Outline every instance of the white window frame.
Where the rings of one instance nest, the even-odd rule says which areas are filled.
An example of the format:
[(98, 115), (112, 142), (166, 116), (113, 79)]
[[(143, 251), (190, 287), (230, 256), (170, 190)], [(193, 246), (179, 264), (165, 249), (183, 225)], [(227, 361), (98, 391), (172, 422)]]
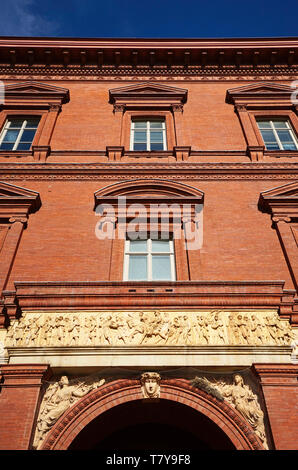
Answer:
[[(288, 119), (279, 118), (273, 119), (267, 119), (263, 118), (257, 120), (258, 127), (265, 145), (266, 147), (266, 143), (262, 135), (261, 130), (259, 126), (259, 123), (263, 121), (268, 122), (269, 122), (270, 126), (270, 130), (272, 130), (274, 134), (277, 143), (279, 147), (279, 150), (286, 150), (288, 149), (284, 149), (282, 143), (279, 138), (277, 131), (275, 128), (274, 122), (277, 121), (284, 121), (291, 136), (293, 142), (296, 147), (296, 150), (298, 150), (298, 142), (295, 134)], [(266, 130), (265, 128), (262, 130)]]
[[(147, 239), (146, 251), (139, 252), (135, 252), (130, 251), (130, 240), (125, 241), (124, 263), (123, 270), (123, 280), (126, 281), (142, 282), (147, 281), (163, 282), (163, 280), (156, 280), (152, 279), (152, 256), (169, 256), (170, 260), (171, 278), (167, 281), (176, 281), (176, 270), (175, 259), (174, 244), (173, 240), (169, 240), (169, 246), (170, 250), (166, 252), (160, 252), (152, 251), (152, 239)], [(147, 279), (142, 280), (138, 281), (129, 279), (129, 260), (131, 255), (136, 256), (147, 256)]]
[[(152, 151), (151, 149), (150, 132), (150, 123), (156, 121), (154, 122), (158, 121), (162, 123), (162, 127), (160, 130), (162, 131), (163, 137), (163, 150), (167, 150), (166, 128), (166, 123), (164, 119), (143, 119), (139, 118), (141, 119), (132, 119), (131, 122), (130, 144), (130, 150), (134, 152), (134, 136), (135, 130), (134, 123), (137, 122), (146, 122), (146, 150), (142, 150), (145, 151)], [(160, 129), (155, 129), (158, 130)]]
[[(6, 151), (13, 151), (17, 150), (24, 131), (26, 127), (27, 123), (27, 119), (29, 119), (37, 116), (27, 116), (26, 118), (15, 116), (10, 116), (12, 117), (8, 117), (2, 130), (0, 136), (0, 148), (8, 130), (10, 130), (10, 126), (13, 119), (23, 119), (23, 123), (19, 130), (19, 133), (15, 142), (12, 149)], [(31, 143), (31, 147), (37, 131), (37, 126), (35, 131), (36, 131)], [(32, 128), (29, 128), (25, 130), (29, 130)], [(1, 150), (5, 150), (1, 148), (0, 149)]]

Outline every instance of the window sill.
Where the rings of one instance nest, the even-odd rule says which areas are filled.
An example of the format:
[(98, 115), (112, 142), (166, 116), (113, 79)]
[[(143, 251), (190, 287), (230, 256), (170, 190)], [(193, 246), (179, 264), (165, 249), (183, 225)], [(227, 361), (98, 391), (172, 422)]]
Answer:
[(25, 157), (32, 156), (32, 150), (26, 150), (28, 151), (22, 150), (20, 151), (16, 150), (12, 151), (12, 150), (9, 151), (0, 149), (0, 157), (13, 157), (20, 158)]
[(264, 156), (275, 157), (275, 158), (286, 157), (290, 157), (288, 158), (294, 157), (298, 157), (298, 150), (291, 150), (293, 151), (287, 150), (265, 150), (264, 152)]

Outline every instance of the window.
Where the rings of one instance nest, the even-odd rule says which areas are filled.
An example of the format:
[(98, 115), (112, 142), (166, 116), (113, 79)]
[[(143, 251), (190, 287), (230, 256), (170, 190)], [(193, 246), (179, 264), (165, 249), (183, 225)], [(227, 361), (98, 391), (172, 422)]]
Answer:
[(30, 150), (40, 119), (41, 118), (33, 116), (27, 117), (25, 116), (21, 117), (17, 117), (17, 116), (8, 118), (1, 133), (0, 138), (0, 150)]
[(296, 137), (287, 119), (278, 119), (268, 120), (258, 119), (257, 123), (265, 144), (267, 150), (298, 150), (298, 145)]
[(131, 124), (131, 136), (130, 149), (136, 151), (156, 151), (167, 150), (166, 139), (166, 128), (164, 120), (133, 120)]
[(173, 240), (154, 240), (149, 239), (145, 240), (126, 240), (125, 245), (124, 278), (124, 280), (131, 281), (175, 281), (176, 277)]

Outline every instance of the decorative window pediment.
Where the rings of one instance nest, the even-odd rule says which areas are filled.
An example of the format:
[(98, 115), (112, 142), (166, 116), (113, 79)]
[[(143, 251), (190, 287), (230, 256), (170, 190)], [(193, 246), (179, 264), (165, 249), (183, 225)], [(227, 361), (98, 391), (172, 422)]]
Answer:
[(260, 209), (264, 211), (272, 213), (273, 217), (282, 216), (289, 218), (298, 218), (298, 181), (293, 183), (287, 184), (261, 193), (260, 198)]
[(171, 108), (174, 106), (179, 106), (183, 107), (183, 105), (187, 100), (187, 90), (175, 87), (168, 86), (155, 83), (141, 83), (141, 84), (111, 89), (109, 92), (110, 101), (115, 107), (119, 106), (123, 106), (126, 108), (140, 108), (144, 109), (150, 107), (165, 108), (163, 109)]
[(39, 193), (34, 191), (12, 185), (4, 182), (0, 182), (0, 217), (12, 217), (16, 216), (23, 217), (27, 217), (29, 213), (35, 212), (40, 206), (40, 198)]
[(269, 82), (264, 82), (262, 83), (258, 83), (246, 86), (238, 87), (227, 90), (227, 102), (237, 105), (244, 105), (248, 107), (273, 106), (291, 106), (291, 94), (293, 93), (294, 89), (287, 85), (278, 84)]
[(61, 105), (69, 101), (69, 93), (68, 89), (63, 88), (37, 82), (21, 82), (23, 83), (5, 85), (5, 99), (4, 106), (7, 107), (24, 105), (32, 107), (49, 107), (52, 105)]

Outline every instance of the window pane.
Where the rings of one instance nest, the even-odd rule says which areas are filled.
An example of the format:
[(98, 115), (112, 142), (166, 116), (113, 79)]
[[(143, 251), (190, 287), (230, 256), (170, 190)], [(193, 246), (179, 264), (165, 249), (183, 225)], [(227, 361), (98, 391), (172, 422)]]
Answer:
[(169, 240), (152, 240), (152, 252), (165, 252), (169, 253), (170, 251), (170, 244)]
[(36, 132), (36, 130), (24, 130), (24, 131), (21, 137), (21, 142), (28, 142), (32, 143), (34, 136)]
[(150, 134), (150, 141), (153, 142), (163, 142), (163, 133), (161, 132), (151, 131)]
[(147, 126), (147, 122), (145, 121), (134, 121), (133, 124), (134, 124), (134, 128), (146, 128)]
[(157, 149), (157, 151), (162, 150), (164, 149), (163, 144), (164, 143), (151, 143), (150, 148), (152, 151), (156, 151)]
[(133, 240), (129, 242), (129, 252), (147, 252), (147, 240)]
[(286, 120), (284, 121), (273, 121), (274, 127), (277, 128), (288, 128), (287, 122)]
[(278, 130), (277, 133), (281, 142), (288, 142), (292, 143), (293, 141), (293, 140), (289, 131), (287, 130)]
[(18, 130), (8, 130), (4, 138), (3, 142), (15, 142), (18, 136), (19, 132)]
[(129, 258), (129, 267), (128, 280), (147, 280), (147, 256), (139, 255), (130, 255)]
[(138, 151), (146, 151), (147, 149), (147, 144), (145, 143), (134, 143), (133, 150)]
[(157, 129), (163, 128), (163, 121), (151, 121), (150, 124), (150, 128), (159, 128)]
[(21, 128), (23, 124), (24, 120), (25, 119), (21, 119), (13, 118), (14, 119), (9, 119), (10, 125), (9, 127), (12, 128)]
[(147, 136), (146, 132), (142, 131), (135, 131), (134, 134), (134, 142), (146, 142), (147, 138)]
[(269, 150), (278, 150), (280, 149), (278, 144), (276, 143), (266, 143), (266, 149)]
[(266, 129), (266, 128), (270, 129), (271, 127), (270, 122), (268, 121), (258, 121), (258, 124), (259, 128)]
[(16, 150), (29, 150), (31, 146), (31, 142), (27, 143), (19, 143)]
[(171, 280), (171, 269), (170, 256), (162, 256), (154, 255), (156, 256), (152, 256), (152, 280)]
[(13, 143), (5, 143), (3, 142), (0, 147), (1, 150), (12, 150), (14, 145), (14, 141)]
[(37, 128), (39, 123), (40, 118), (34, 117), (30, 118), (26, 118), (27, 123), (26, 124), (26, 128)]
[(275, 142), (276, 142), (276, 139), (274, 134), (273, 131), (269, 130), (261, 130), (261, 133), (263, 138), (265, 142), (265, 143), (270, 142), (270, 143)]
[(293, 143), (283, 143), (283, 149), (286, 150), (297, 150), (297, 148), (295, 144)]

